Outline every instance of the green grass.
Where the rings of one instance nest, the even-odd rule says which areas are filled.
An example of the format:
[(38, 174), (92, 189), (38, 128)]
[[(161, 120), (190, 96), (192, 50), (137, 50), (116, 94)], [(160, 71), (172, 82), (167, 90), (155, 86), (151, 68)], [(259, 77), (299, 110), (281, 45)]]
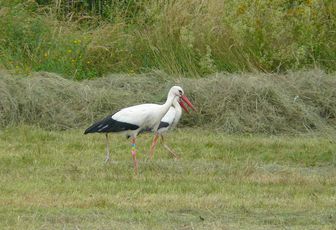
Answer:
[(333, 138), (313, 136), (247, 136), (229, 135), (198, 129), (179, 129), (166, 136), (166, 142), (180, 154), (181, 160), (176, 161), (170, 158), (159, 144), (153, 161), (149, 161), (147, 152), (151, 141), (152, 135), (143, 135), (138, 138), (138, 154), (140, 171), (138, 177), (134, 176), (129, 141), (123, 136), (114, 135), (111, 139), (112, 151), (112, 163), (104, 165), (104, 135), (82, 135), (83, 130), (61, 131), (46, 131), (29, 125), (4, 129), (0, 133), (0, 221), (2, 228), (17, 229), (185, 229), (333, 229), (336, 224), (336, 151), (336, 144)]
[[(336, 5), (334, 0), (303, 0), (299, 1), (277, 0), (246, 1), (242, 0), (229, 1), (215, 0), (210, 1), (196, 0), (123, 1), (107, 0), (94, 1), (84, 0), (54, 1), (0, 0), (0, 29), (0, 66), (19, 74), (26, 75), (36, 71), (55, 72), (69, 78), (80, 79), (92, 78), (110, 73), (141, 73), (159, 69), (173, 75), (182, 75), (186, 77), (197, 77), (219, 72), (285, 72), (292, 70), (318, 68), (331, 72), (336, 70), (336, 32)], [(89, 3), (104, 2), (104, 12), (99, 16), (89, 9)]]

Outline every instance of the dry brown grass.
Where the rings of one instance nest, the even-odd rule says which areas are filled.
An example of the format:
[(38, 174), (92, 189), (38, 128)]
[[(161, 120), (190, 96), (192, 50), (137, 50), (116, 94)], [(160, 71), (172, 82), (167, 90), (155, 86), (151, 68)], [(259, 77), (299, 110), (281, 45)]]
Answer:
[(113, 75), (103, 78), (79, 82), (65, 79), (57, 75), (43, 72), (37, 73), (30, 77), (18, 78), (2, 71), (0, 75), (0, 122), (1, 126), (10, 126), (20, 123), (35, 124), (48, 129), (63, 129), (84, 127), (95, 121), (124, 107), (140, 103), (149, 102), (159, 103), (165, 100), (168, 89), (175, 84), (180, 84), (197, 108), (197, 112), (183, 117), (182, 124), (186, 126), (196, 126), (215, 129), (232, 133), (265, 133), (269, 134), (288, 133), (300, 133), (314, 131), (326, 132), (334, 129), (336, 122), (336, 79), (334, 75), (315, 70), (314, 71), (290, 73), (286, 75), (266, 74), (219, 74), (202, 79), (172, 78), (160, 72), (144, 75)]

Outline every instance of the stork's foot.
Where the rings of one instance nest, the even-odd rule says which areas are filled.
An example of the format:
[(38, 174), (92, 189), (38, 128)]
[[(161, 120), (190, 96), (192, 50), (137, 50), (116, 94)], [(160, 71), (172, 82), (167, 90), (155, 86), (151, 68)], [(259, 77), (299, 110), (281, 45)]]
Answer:
[(138, 176), (138, 160), (135, 159), (134, 162), (134, 175), (137, 176)]
[(177, 154), (176, 156), (175, 154), (174, 159), (176, 161), (180, 160), (180, 158)]
[(176, 153), (175, 151), (170, 148), (165, 144), (163, 144), (164, 147), (174, 159), (175, 160), (179, 160), (180, 158)]
[(110, 161), (110, 157), (108, 156), (107, 155), (105, 159), (105, 163), (111, 162)]

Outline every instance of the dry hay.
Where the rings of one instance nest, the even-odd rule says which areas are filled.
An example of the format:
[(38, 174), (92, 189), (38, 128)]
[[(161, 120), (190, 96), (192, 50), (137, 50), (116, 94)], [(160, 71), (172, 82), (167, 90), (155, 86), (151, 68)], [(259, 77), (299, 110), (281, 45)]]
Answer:
[(210, 128), (232, 133), (265, 133), (269, 134), (290, 133), (301, 133), (311, 131), (319, 131), (334, 130), (336, 123), (336, 80), (335, 75), (324, 73), (318, 70), (290, 73), (285, 75), (267, 74), (219, 74), (200, 79), (172, 78), (160, 72), (144, 75), (131, 76), (123, 75), (111, 75), (107, 77), (79, 82), (65, 79), (55, 74), (41, 72), (25, 78), (19, 78), (4, 72), (0, 72), (0, 126), (4, 127), (20, 124), (32, 124), (48, 129), (84, 128), (93, 122), (126, 106), (147, 102), (159, 103), (164, 101), (168, 90), (173, 84), (179, 84), (184, 88), (188, 96), (198, 109), (196, 113), (183, 116), (182, 126), (194, 126)]

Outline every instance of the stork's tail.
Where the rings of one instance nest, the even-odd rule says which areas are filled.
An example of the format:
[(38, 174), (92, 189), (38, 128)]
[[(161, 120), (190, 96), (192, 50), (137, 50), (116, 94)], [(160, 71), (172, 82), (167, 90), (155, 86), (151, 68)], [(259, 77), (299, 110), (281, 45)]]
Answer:
[(111, 120), (111, 116), (109, 116), (104, 119), (93, 124), (85, 130), (84, 134), (100, 132), (104, 132), (105, 131), (106, 133), (106, 128), (110, 127), (109, 126), (110, 120)]
[(84, 134), (93, 133), (97, 132), (98, 128), (99, 127), (95, 124), (97, 123), (94, 124), (87, 128), (84, 132)]
[(84, 134), (93, 133), (97, 132), (99, 128), (99, 125), (96, 123), (87, 128), (84, 132)]
[(113, 119), (111, 114), (110, 116), (108, 116), (102, 120), (95, 123), (85, 130), (84, 134), (91, 133), (97, 133), (95, 132), (101, 133), (116, 132), (120, 132), (130, 130), (136, 130), (140, 127), (138, 125), (130, 124), (125, 122), (121, 122)]

